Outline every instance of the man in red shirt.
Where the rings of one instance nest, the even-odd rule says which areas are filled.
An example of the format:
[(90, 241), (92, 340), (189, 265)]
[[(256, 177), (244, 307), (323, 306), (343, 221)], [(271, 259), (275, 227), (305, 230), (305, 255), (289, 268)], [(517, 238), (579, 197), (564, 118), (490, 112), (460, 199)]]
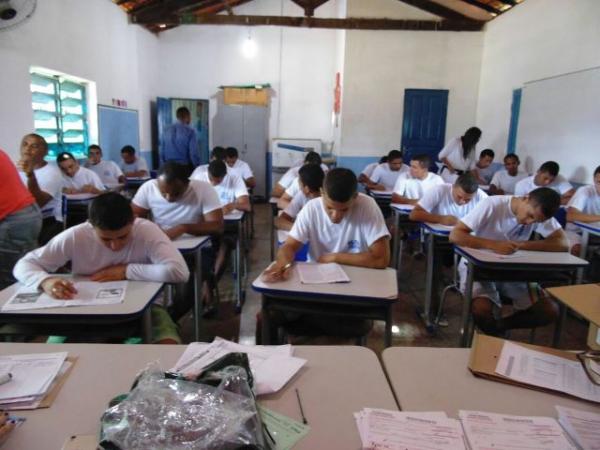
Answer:
[(15, 166), (5, 152), (0, 149), (0, 209), (0, 289), (6, 287), (15, 281), (12, 275), (12, 270), (15, 264), (24, 254), (37, 247), (37, 241), (42, 223), (41, 213), (34, 198), (22, 181)]

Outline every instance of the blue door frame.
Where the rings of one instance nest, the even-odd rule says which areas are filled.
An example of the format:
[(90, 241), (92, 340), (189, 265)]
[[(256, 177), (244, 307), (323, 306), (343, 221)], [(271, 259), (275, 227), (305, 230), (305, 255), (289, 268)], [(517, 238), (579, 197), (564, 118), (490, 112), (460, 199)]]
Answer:
[(522, 93), (522, 89), (514, 89), (513, 92), (511, 108), (511, 116), (510, 120), (507, 147), (507, 154), (516, 153), (516, 144), (518, 128), (519, 120), (520, 108)]

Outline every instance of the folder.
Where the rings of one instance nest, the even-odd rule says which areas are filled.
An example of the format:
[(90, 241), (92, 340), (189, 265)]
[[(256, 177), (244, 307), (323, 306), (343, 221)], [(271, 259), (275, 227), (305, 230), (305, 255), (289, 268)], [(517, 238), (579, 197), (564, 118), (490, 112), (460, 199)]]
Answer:
[(62, 374), (59, 374), (54, 381), (49, 392), (45, 396), (38, 407), (39, 408), (46, 408), (50, 407), (58, 395), (62, 387), (66, 381), (68, 377), (72, 371), (78, 358), (77, 356), (69, 356), (64, 360), (71, 363), (70, 367)]
[[(569, 397), (582, 401), (589, 401), (560, 391), (554, 390), (519, 382), (503, 376), (495, 372), (496, 367), (504, 344), (506, 341), (503, 339), (476, 333), (473, 342), (469, 359), (468, 368), (475, 376), (504, 383)], [(556, 356), (580, 363), (575, 353), (543, 346), (522, 343), (513, 341), (512, 343), (537, 351)]]

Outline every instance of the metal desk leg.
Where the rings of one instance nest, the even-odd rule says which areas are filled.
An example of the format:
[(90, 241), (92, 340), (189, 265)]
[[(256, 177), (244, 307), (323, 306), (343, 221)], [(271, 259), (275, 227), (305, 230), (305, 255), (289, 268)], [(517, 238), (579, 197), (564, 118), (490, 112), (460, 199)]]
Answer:
[(467, 273), (462, 316), (462, 324), (460, 332), (460, 336), (459, 347), (468, 347), (471, 339), (470, 332), (470, 327), (469, 325), (471, 317), (472, 296), (472, 292), (474, 277), (474, 268), (472, 262), (467, 262)]
[(266, 345), (271, 345), (270, 334), (270, 327), (268, 307), (268, 299), (265, 295), (261, 295), (261, 307), (262, 305), (261, 312), (261, 343), (259, 344)]
[(562, 332), (564, 328), (564, 324), (566, 319), (567, 307), (563, 303), (559, 303), (559, 317), (557, 322), (555, 328), (553, 339), (553, 344), (552, 344), (554, 348), (558, 348), (560, 344)]
[[(582, 233), (582, 237), (581, 246), (580, 250), (579, 257), (586, 260), (587, 253), (587, 249), (589, 241), (589, 231), (583, 228)], [(577, 271), (576, 284), (582, 284), (583, 276), (585, 268), (578, 268)]]
[(433, 293), (434, 251), (434, 235), (431, 233), (427, 233), (427, 263), (425, 287), (424, 309), (421, 316), (425, 323), (426, 328), (429, 332), (433, 331), (433, 325), (431, 321), (431, 306)]
[(142, 339), (145, 344), (152, 344), (152, 314), (151, 310), (153, 305), (149, 305), (144, 312), (142, 318)]
[(276, 213), (274, 209), (275, 208), (272, 203), (271, 206), (271, 218), (270, 239), (270, 253), (271, 261), (275, 260), (274, 259), (275, 251), (275, 217)]
[(400, 234), (399, 231), (399, 224), (400, 220), (399, 219), (400, 215), (397, 210), (393, 209), (394, 223), (394, 229), (395, 227), (394, 234), (393, 245), (392, 260), (391, 267), (398, 270), (398, 261), (399, 239)]
[(387, 306), (386, 316), (385, 329), (384, 345), (386, 349), (387, 348), (391, 346), (392, 342), (392, 329), (393, 319), (392, 308), (392, 304), (391, 304)]
[(202, 250), (200, 247), (196, 252), (195, 276), (194, 285), (194, 334), (196, 343), (200, 341), (200, 337), (202, 316), (202, 289), (203, 285), (202, 272)]
[(235, 257), (236, 269), (236, 309), (241, 309), (241, 273), (241, 260), (242, 256), (241, 245), (241, 241), (242, 237), (241, 232), (241, 221), (238, 221), (238, 234), (236, 242)]

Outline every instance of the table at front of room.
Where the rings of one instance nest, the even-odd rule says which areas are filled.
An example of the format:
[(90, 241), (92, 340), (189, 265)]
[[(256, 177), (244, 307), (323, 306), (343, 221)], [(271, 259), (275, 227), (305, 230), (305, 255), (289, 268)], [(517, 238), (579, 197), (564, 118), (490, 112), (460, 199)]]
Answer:
[[(273, 283), (265, 283), (260, 276), (252, 283), (253, 289), (262, 294), (262, 339), (264, 344), (270, 342), (270, 332), (269, 311), (273, 310), (303, 314), (309, 314), (319, 307), (330, 307), (335, 309), (326, 313), (332, 316), (332, 321), (337, 317), (348, 317), (364, 319), (385, 321), (385, 347), (391, 346), (392, 306), (397, 300), (398, 291), (396, 271), (390, 268), (382, 269), (372, 269), (349, 266), (342, 266), (351, 281), (347, 283), (317, 284), (301, 284), (296, 266), (294, 266), (289, 279), (281, 282)], [(352, 306), (349, 310), (345, 311), (344, 306)]]
[(246, 266), (247, 262), (245, 254), (245, 246), (244, 219), (247, 215), (242, 211), (234, 210), (234, 211), (224, 216), (226, 233), (229, 230), (234, 230), (236, 237), (236, 243), (234, 255), (236, 304), (235, 307), (237, 312), (241, 311), (245, 295), (245, 290), (244, 286), (246, 273), (247, 273)]
[(600, 405), (574, 398), (494, 381), (474, 376), (468, 368), (470, 349), (448, 348), (391, 347), (383, 351), (382, 358), (383, 365), (401, 410), (408, 411), (444, 411), (450, 417), (458, 418), (458, 410), (468, 410), (489, 412), (502, 414), (557, 417), (555, 404), (576, 409), (598, 412)]
[[(186, 346), (164, 345), (40, 344), (0, 344), (1, 354), (14, 354), (68, 351), (69, 355), (78, 358), (71, 372), (50, 408), (27, 411), (18, 411), (15, 415), (26, 417), (26, 422), (13, 432), (5, 448), (24, 450), (60, 449), (66, 439), (75, 435), (98, 435), (101, 416), (115, 396), (129, 392), (138, 373), (152, 363), (158, 361), (162, 370), (169, 370), (182, 354)], [(257, 398), (261, 405), (298, 421), (302, 422), (295, 390), (298, 389), (310, 431), (294, 448), (298, 450), (319, 449), (344, 450), (361, 448), (361, 443), (353, 414), (366, 407), (398, 410), (395, 400), (376, 355), (368, 348), (349, 346), (301, 346), (294, 349), (294, 356), (306, 359), (307, 363), (279, 393)]]
[(194, 332), (195, 340), (199, 342), (200, 338), (202, 315), (202, 287), (203, 283), (202, 272), (202, 249), (206, 247), (210, 242), (210, 236), (202, 236), (182, 235), (173, 242), (184, 257), (189, 254), (194, 256), (195, 265), (193, 274), (194, 278)]
[[(68, 333), (75, 325), (75, 334), (93, 335), (93, 326), (107, 329), (108, 325), (116, 326), (136, 321), (142, 321), (142, 336), (145, 343), (150, 343), (152, 338), (151, 304), (157, 298), (163, 287), (163, 283), (154, 282), (128, 281), (126, 293), (123, 302), (116, 304), (97, 306), (83, 306), (0, 312), (0, 323), (14, 323), (39, 326), (41, 334), (72, 335)], [(22, 285), (18, 282), (0, 292), (0, 309)], [(84, 280), (89, 279), (84, 277), (75, 277), (75, 280)]]
[(407, 204), (390, 203), (393, 216), (394, 231), (392, 246), (393, 244), (391, 267), (396, 269), (400, 269), (400, 263), (402, 255), (400, 232), (401, 225), (412, 223), (409, 219), (410, 214), (414, 208), (415, 205)]
[[(492, 252), (473, 249), (465, 247), (455, 246), (454, 251), (467, 261), (467, 272), (463, 306), (460, 346), (469, 347), (471, 343), (473, 332), (471, 320), (472, 288), (474, 281), (486, 281), (490, 282), (504, 281), (527, 282), (558, 282), (570, 284), (575, 280), (577, 270), (588, 265), (587, 261), (565, 252), (520, 251), (523, 256), (512, 255), (506, 256), (497, 255)], [(567, 309), (561, 304), (560, 317), (555, 330), (553, 345), (558, 346)]]

